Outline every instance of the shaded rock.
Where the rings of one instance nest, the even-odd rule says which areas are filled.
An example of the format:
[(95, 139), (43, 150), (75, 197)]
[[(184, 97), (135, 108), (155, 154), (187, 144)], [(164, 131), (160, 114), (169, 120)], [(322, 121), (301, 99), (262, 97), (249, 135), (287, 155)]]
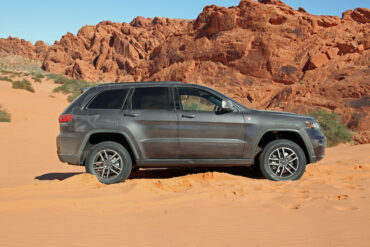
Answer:
[(307, 12), (304, 8), (300, 7), (299, 6), (298, 11), (302, 13), (307, 13)]
[(307, 64), (307, 70), (312, 70), (322, 66), (323, 65), (329, 61), (328, 56), (325, 54), (319, 54), (310, 58)]
[(370, 23), (370, 10), (365, 8), (356, 8), (351, 14), (351, 18), (356, 21), (360, 23), (366, 24), (364, 23)]
[(338, 55), (339, 49), (337, 48), (332, 48), (328, 50), (327, 50), (325, 54), (326, 54), (329, 59), (334, 59), (340, 55)]

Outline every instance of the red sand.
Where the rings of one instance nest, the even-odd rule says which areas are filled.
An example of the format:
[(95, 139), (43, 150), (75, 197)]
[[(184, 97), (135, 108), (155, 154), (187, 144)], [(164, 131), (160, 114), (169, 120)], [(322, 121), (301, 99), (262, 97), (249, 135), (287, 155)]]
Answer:
[(140, 171), (124, 183), (109, 186), (101, 184), (92, 175), (80, 174), (85, 168), (69, 166), (58, 161), (56, 154), (55, 138), (58, 133), (57, 117), (68, 104), (63, 95), (50, 93), (55, 85), (45, 80), (40, 84), (34, 84), (36, 93), (12, 89), (10, 83), (0, 81), (0, 102), (12, 115), (12, 123), (0, 123), (0, 153), (2, 170), (0, 174), (0, 246), (187, 246), (370, 246), (370, 145), (343, 145), (328, 149), (326, 158), (318, 164), (310, 165), (301, 181), (275, 182), (254, 178), (253, 174), (236, 169), (223, 169), (205, 172), (198, 170), (179, 171), (169, 170)]

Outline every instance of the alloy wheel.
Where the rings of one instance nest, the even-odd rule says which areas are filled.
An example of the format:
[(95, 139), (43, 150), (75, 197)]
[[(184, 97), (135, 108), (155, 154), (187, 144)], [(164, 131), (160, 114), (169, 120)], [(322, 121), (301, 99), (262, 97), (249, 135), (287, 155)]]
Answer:
[(97, 176), (104, 179), (113, 179), (118, 176), (121, 172), (123, 167), (123, 162), (121, 156), (115, 151), (110, 149), (106, 149), (97, 153), (93, 161), (93, 168)]
[(287, 147), (280, 147), (271, 152), (271, 153), (268, 159), (268, 163), (269, 167), (271, 170), (277, 177), (286, 178), (293, 176), (297, 171), (299, 166), (299, 160), (297, 155), (296, 152), (291, 149)]

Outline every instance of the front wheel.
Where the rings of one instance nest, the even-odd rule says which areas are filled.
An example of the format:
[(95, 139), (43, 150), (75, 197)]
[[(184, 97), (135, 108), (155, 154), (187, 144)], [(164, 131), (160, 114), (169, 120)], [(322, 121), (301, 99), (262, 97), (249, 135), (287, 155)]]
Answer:
[(297, 144), (289, 140), (281, 139), (270, 142), (266, 145), (261, 155), (261, 159), (259, 164), (261, 172), (265, 178), (275, 181), (294, 180), (298, 180), (303, 174), (305, 170), (306, 166), (306, 158), (304, 153), (301, 147)]
[(103, 142), (96, 145), (92, 148), (88, 155), (85, 166), (86, 166), (86, 171), (96, 176), (100, 182), (106, 184), (110, 184), (122, 182), (126, 180), (129, 176), (131, 172), (132, 168), (132, 161), (130, 155), (126, 149), (121, 145), (119, 143), (106, 141), (108, 142)]

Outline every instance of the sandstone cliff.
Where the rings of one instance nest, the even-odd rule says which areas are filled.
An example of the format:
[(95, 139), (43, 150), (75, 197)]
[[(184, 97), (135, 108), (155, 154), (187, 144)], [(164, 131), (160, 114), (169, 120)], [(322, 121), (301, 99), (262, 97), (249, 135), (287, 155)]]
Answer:
[(44, 60), (47, 51), (49, 47), (42, 41), (37, 41), (34, 46), (31, 42), (21, 39), (9, 37), (9, 38), (5, 39), (1, 38), (0, 41), (0, 57), (15, 55), (22, 56), (30, 59), (37, 60)]
[(118, 82), (129, 81), (152, 81), (173, 80), (208, 85), (232, 96), (247, 106), (262, 109), (278, 109), (295, 112), (303, 113), (316, 108), (323, 108), (340, 113), (349, 127), (364, 133), (361, 142), (370, 142), (370, 134), (364, 132), (370, 129), (370, 9), (360, 8), (344, 12), (342, 18), (330, 16), (317, 16), (309, 14), (302, 8), (295, 10), (278, 0), (242, 0), (238, 6), (226, 8), (213, 5), (205, 7), (196, 20), (184, 20), (164, 18), (149, 18), (137, 17), (130, 23), (113, 23), (109, 21), (102, 22), (95, 26), (83, 26), (76, 36), (69, 32), (48, 49), (42, 68), (49, 72), (60, 73), (76, 78), (94, 81), (101, 80)]

